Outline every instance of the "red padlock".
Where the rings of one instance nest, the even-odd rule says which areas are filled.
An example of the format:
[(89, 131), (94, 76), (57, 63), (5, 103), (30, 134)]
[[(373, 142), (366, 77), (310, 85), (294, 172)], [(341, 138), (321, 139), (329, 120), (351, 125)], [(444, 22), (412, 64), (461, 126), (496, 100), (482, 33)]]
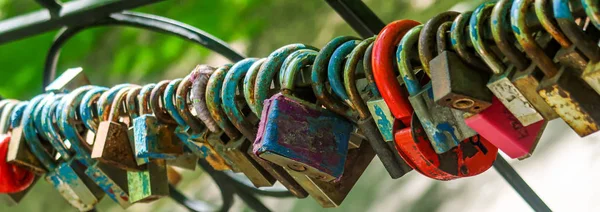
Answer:
[(407, 98), (407, 95), (396, 78), (396, 69), (395, 54), (397, 45), (406, 33), (412, 28), (420, 24), (421, 23), (411, 20), (399, 20), (391, 23), (384, 27), (374, 42), (372, 58), (373, 73), (377, 87), (380, 92), (382, 97), (390, 109), (395, 119), (400, 120), (406, 126), (410, 126), (411, 115), (413, 110)]
[[(456, 147), (442, 154), (436, 154), (422, 127), (420, 122), (415, 115), (412, 115), (411, 128), (395, 129), (395, 138), (396, 146), (399, 151), (408, 164), (420, 173), (433, 179), (440, 180), (448, 180), (477, 175), (489, 169), (495, 160), (499, 149), (483, 138), (477, 135), (464, 140)], [(396, 122), (395, 126), (401, 124)]]
[(1, 134), (0, 137), (0, 193), (15, 193), (20, 192), (28, 188), (32, 184), (34, 179), (34, 175), (32, 172), (15, 165), (7, 163), (6, 159), (8, 151), (8, 147), (10, 140), (10, 136), (5, 134)]

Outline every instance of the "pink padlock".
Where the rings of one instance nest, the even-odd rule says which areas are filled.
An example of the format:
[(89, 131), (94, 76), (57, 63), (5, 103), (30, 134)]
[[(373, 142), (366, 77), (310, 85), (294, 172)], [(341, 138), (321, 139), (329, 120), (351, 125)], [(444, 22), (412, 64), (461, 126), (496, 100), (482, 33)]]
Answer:
[(544, 119), (528, 126), (523, 126), (515, 116), (495, 97), (492, 99), (492, 106), (479, 113), (465, 119), (466, 124), (486, 139), (512, 158), (524, 159), (530, 156), (535, 148), (547, 123)]

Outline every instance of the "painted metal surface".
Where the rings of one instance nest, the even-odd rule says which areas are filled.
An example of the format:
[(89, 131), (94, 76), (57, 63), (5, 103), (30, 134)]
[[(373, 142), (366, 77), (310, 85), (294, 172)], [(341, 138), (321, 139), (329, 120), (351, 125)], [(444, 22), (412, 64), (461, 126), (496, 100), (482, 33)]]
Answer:
[(431, 82), (424, 86), (420, 85), (420, 83), (414, 75), (412, 65), (408, 59), (410, 54), (416, 52), (409, 52), (417, 43), (422, 26), (418, 26), (408, 31), (398, 46), (396, 55), (398, 68), (410, 95), (408, 98), (423, 125), (428, 136), (434, 148), (437, 153), (443, 153), (448, 151), (459, 144), (459, 142), (476, 134), (473, 130), (466, 126), (462, 117), (462, 111), (453, 110), (447, 107), (441, 106), (435, 103), (433, 99), (433, 91)]
[(129, 193), (130, 195), (129, 202), (133, 203), (140, 202), (150, 202), (169, 195), (169, 183), (167, 175), (167, 166), (165, 160), (152, 160), (147, 163), (144, 171), (134, 172), (127, 172), (127, 177)]
[(372, 60), (373, 72), (376, 84), (384, 100), (390, 109), (395, 118), (401, 120), (405, 127), (410, 125), (410, 118), (413, 110), (404, 93), (396, 77), (396, 73), (394, 73), (395, 49), (394, 47), (402, 38), (407, 31), (421, 23), (410, 20), (400, 20), (388, 24), (379, 34), (374, 43)]
[(79, 87), (90, 84), (89, 80), (83, 71), (84, 70), (81, 67), (68, 69), (64, 72), (49, 85), (45, 89), (46, 92), (68, 92), (73, 90)]
[(436, 46), (436, 37), (439, 26), (447, 22), (453, 21), (460, 13), (453, 11), (447, 11), (439, 14), (430, 19), (424, 24), (419, 36), (418, 45), (419, 58), (421, 62), (423, 69), (427, 75), (431, 77), (432, 67), (429, 62), (437, 55)]
[(600, 93), (600, 61), (594, 62), (590, 61), (586, 67), (582, 75), (581, 76), (582, 79), (586, 81), (587, 84), (591, 86), (599, 95)]
[(350, 132), (354, 129), (348, 121), (329, 111), (321, 109), (302, 100), (283, 94), (276, 94), (265, 102), (267, 111), (263, 113), (261, 127), (255, 143), (254, 152), (260, 156), (281, 166), (290, 168), (311, 177), (326, 181), (330, 181), (341, 177), (348, 150), (348, 143)]
[(442, 154), (436, 154), (430, 142), (428, 141), (427, 136), (417, 116), (414, 114), (411, 127), (395, 131), (395, 140), (397, 147), (403, 154), (403, 158), (416, 170), (420, 173), (430, 178), (438, 180), (450, 180), (477, 175), (482, 173), (490, 168), (496, 158), (498, 149), (486, 140), (477, 135), (462, 141), (460, 145), (452, 150)]
[(484, 138), (512, 158), (524, 159), (531, 156), (545, 128), (547, 122), (542, 120), (527, 126), (522, 125), (519, 121), (507, 108), (503, 106), (498, 98), (494, 98), (492, 106), (478, 114), (475, 114), (465, 120), (466, 124), (476, 131)]
[(581, 3), (589, 19), (594, 26), (598, 29), (600, 29), (600, 4), (598, 1), (590, 0), (581, 0)]

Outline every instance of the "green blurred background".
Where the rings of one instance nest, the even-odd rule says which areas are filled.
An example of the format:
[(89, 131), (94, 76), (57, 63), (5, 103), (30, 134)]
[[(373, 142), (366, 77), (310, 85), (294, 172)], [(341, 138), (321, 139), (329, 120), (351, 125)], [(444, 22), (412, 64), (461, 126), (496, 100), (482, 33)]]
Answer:
[[(233, 48), (249, 56), (262, 58), (278, 47), (292, 43), (303, 43), (321, 47), (334, 37), (341, 35), (357, 35), (323, 0), (288, 1), (275, 0), (179, 0), (162, 2), (134, 10), (171, 18), (199, 28), (231, 44)], [(83, 67), (93, 84), (109, 86), (127, 82), (141, 84), (182, 77), (188, 74), (195, 65), (204, 63), (216, 66), (229, 62), (223, 57), (213, 54), (202, 47), (179, 38), (136, 29), (121, 27), (104, 27), (86, 30), (73, 38), (64, 46), (58, 65), (59, 71), (74, 67)], [(530, 210), (527, 206), (495, 172), (491, 170), (478, 177), (450, 182), (439, 182), (427, 179), (414, 172), (399, 180), (391, 180), (376, 158), (340, 208), (326, 211), (479, 211)], [(0, 86), (0, 94), (6, 98), (29, 99), (41, 90), (42, 70), (46, 54), (56, 33), (53, 31), (0, 46), (0, 79), (5, 80)], [(460, 11), (472, 10), (481, 0), (364, 0), (385, 23), (400, 19), (409, 18), (423, 22), (441, 11), (452, 10)], [(13, 207), (0, 206), (0, 211), (75, 211), (45, 182), (39, 181), (20, 205)], [(555, 176), (554, 169), (541, 168), (558, 148), (562, 152), (566, 148), (540, 144), (538, 157), (523, 162), (511, 161), (524, 176), (534, 188), (544, 191), (548, 182), (557, 187), (556, 181), (543, 181), (550, 175)], [(190, 197), (202, 199), (218, 204), (221, 198), (216, 187), (200, 169), (194, 172), (183, 171), (184, 181), (177, 187)], [(274, 211), (325, 211), (310, 197), (303, 200), (264, 198), (265, 203)], [(0, 0), (0, 20), (40, 9), (32, 0)], [(152, 204), (136, 204), (127, 211), (186, 211), (167, 197)], [(579, 191), (564, 186), (543, 194), (551, 200), (566, 198), (571, 191), (574, 197)], [(122, 211), (119, 207), (107, 197), (98, 206), (99, 211)], [(561, 130), (545, 134), (545, 138), (560, 139), (566, 136)], [(246, 211), (250, 209), (237, 200), (233, 211)], [(583, 210), (597, 207), (596, 203), (590, 198)], [(562, 122), (556, 122), (556, 128), (566, 128)], [(563, 207), (550, 200), (549, 206)]]

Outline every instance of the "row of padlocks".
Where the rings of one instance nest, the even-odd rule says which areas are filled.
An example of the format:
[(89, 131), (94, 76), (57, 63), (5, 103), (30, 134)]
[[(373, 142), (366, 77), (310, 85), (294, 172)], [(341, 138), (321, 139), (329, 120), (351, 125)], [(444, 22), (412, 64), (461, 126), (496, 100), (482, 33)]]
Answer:
[(124, 208), (134, 203), (154, 201), (169, 194), (167, 166), (193, 169), (199, 159), (205, 160), (216, 170), (242, 173), (257, 187), (270, 187), (277, 181), (298, 198), (312, 197), (324, 207), (338, 207), (374, 157), (378, 156), (392, 179), (399, 178), (413, 169), (427, 177), (438, 180), (449, 180), (477, 175), (491, 168), (499, 150), (514, 158), (524, 159), (531, 156), (549, 120), (561, 118), (582, 138), (598, 131), (600, 122), (600, 3), (596, 0), (502, 0), (482, 4), (471, 12), (443, 12), (423, 24), (410, 20), (401, 20), (390, 23), (375, 37), (364, 40), (347, 36), (334, 38), (321, 49), (302, 44), (285, 45), (264, 58), (247, 58), (233, 64), (218, 66), (199, 65), (183, 78), (144, 85), (122, 84), (109, 88), (91, 85), (80, 69), (69, 69), (41, 94), (28, 101), (0, 100), (0, 156), (5, 157), (0, 163), (0, 191), (6, 195), (22, 195), (38, 177), (45, 179), (74, 207), (83, 211), (90, 210), (106, 195)]

